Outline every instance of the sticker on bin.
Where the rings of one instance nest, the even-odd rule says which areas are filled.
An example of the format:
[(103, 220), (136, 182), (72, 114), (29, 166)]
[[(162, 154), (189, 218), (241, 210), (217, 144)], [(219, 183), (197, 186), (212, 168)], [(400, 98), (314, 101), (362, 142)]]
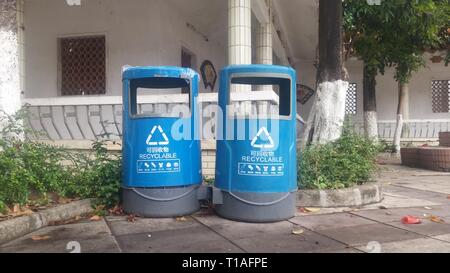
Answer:
[(284, 164), (262, 164), (242, 163), (242, 162), (238, 164), (238, 174), (241, 175), (262, 176), (283, 176), (284, 174)]
[(140, 173), (161, 173), (180, 172), (180, 160), (178, 159), (173, 159), (171, 160), (138, 160), (137, 163), (137, 172)]

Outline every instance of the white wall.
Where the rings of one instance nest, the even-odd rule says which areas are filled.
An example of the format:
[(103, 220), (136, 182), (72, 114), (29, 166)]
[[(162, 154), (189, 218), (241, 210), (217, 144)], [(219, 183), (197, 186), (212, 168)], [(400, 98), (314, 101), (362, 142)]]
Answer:
[[(431, 80), (450, 80), (450, 66), (446, 67), (443, 63), (433, 63), (429, 61), (430, 55), (426, 54), (424, 58), (427, 60), (426, 66), (413, 75), (409, 85), (410, 91), (410, 119), (450, 119), (450, 113), (433, 113), (432, 108)], [(397, 83), (394, 79), (394, 73), (393, 69), (387, 69), (386, 74), (377, 76), (377, 87), (376, 91), (377, 103), (378, 120), (395, 120), (397, 108), (398, 98)], [(356, 120), (363, 121), (363, 67), (361, 61), (349, 61), (345, 64), (350, 77), (349, 81), (357, 84), (357, 115), (353, 117)], [(315, 90), (316, 71), (311, 61), (301, 61), (296, 64), (299, 82), (308, 85)], [(298, 104), (299, 114), (306, 119), (312, 105), (313, 98), (304, 105)]]
[[(304, 60), (297, 63), (296, 62), (297, 82), (301, 84), (306, 85), (315, 90), (316, 88), (316, 70), (314, 67), (313, 62), (308, 60)], [(308, 100), (307, 104), (303, 104), (297, 103), (297, 111), (302, 118), (306, 121), (311, 109), (313, 104), (314, 96)]]
[[(426, 61), (426, 66), (414, 74), (409, 84), (410, 94), (410, 102), (409, 107), (410, 115), (410, 119), (450, 119), (450, 113), (433, 113), (432, 108), (432, 103), (431, 80), (450, 80), (450, 67), (446, 67), (443, 63), (433, 63), (429, 61), (430, 55), (426, 54), (424, 57)], [(396, 116), (398, 100), (398, 85), (394, 78), (394, 69), (387, 69), (385, 75), (377, 75), (377, 85), (376, 89), (377, 105), (377, 112), (379, 120), (394, 120)], [(350, 82), (357, 82), (358, 94), (358, 111), (356, 119), (363, 120), (363, 98), (362, 85), (363, 83), (362, 62), (350, 62), (346, 65), (350, 75)]]
[[(25, 97), (29, 98), (42, 97), (52, 97), (58, 95), (57, 70), (58, 57), (57, 50), (57, 37), (72, 36), (87, 34), (106, 34), (107, 82), (107, 95), (121, 95), (121, 67), (128, 64), (134, 66), (155, 65), (170, 65), (179, 66), (181, 62), (181, 48), (185, 47), (196, 55), (196, 70), (199, 71), (199, 67), (204, 60), (208, 59), (212, 61), (217, 71), (227, 63), (226, 49), (221, 47), (216, 41), (211, 40), (207, 42), (198, 34), (186, 27), (186, 21), (183, 16), (173, 9), (163, 0), (83, 0), (81, 6), (68, 6), (64, 0), (25, 0), (25, 38), (26, 86)], [(204, 92), (204, 87), (201, 81), (199, 91)], [(214, 90), (218, 91), (218, 80)]]

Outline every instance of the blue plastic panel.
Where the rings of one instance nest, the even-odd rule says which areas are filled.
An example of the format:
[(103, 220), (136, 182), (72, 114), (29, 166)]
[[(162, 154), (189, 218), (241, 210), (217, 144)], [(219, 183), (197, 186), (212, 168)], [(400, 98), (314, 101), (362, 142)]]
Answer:
[[(221, 72), (221, 77), (219, 93), (219, 104), (223, 112), (223, 122), (219, 126), (217, 131), (224, 133), (217, 138), (216, 174), (215, 186), (225, 191), (272, 193), (277, 192), (290, 192), (297, 189), (296, 127), (296, 72), (292, 68), (279, 66), (263, 65), (237, 65), (224, 68)], [(262, 119), (242, 118), (235, 118), (227, 114), (227, 106), (229, 102), (230, 83), (232, 78), (244, 75), (246, 78), (253, 77), (264, 77), (290, 79), (290, 88), (281, 90), (291, 95), (280, 94), (280, 98), (289, 99), (290, 111), (279, 111), (290, 114), (287, 116), (281, 116), (277, 119), (269, 118)], [(238, 140), (237, 135), (238, 127), (245, 128), (245, 139)], [(229, 130), (234, 130), (231, 135)], [(229, 136), (234, 134), (234, 138)]]
[[(126, 69), (123, 73), (123, 185), (127, 187), (174, 187), (200, 184), (202, 180), (201, 169), (201, 148), (195, 121), (199, 120), (198, 111), (195, 103), (197, 99), (199, 78), (198, 74), (191, 69), (175, 67), (134, 67)], [(159, 89), (179, 87), (180, 79), (184, 79), (190, 83), (191, 91), (190, 97), (191, 113), (190, 117), (184, 118), (158, 117), (135, 117), (131, 114), (130, 107), (134, 107), (130, 96), (135, 90), (130, 90), (130, 82), (147, 78), (155, 78), (150, 82)], [(181, 123), (187, 125), (188, 137), (184, 139), (174, 139), (172, 132), (174, 126)], [(156, 79), (165, 79), (160, 81)]]

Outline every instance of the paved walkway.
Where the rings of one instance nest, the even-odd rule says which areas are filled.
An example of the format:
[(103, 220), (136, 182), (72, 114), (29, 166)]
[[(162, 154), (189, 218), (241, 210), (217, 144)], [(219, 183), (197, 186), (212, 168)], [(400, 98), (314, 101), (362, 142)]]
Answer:
[[(126, 217), (107, 217), (99, 221), (85, 220), (72, 224), (48, 227), (8, 243), (0, 247), (0, 252), (68, 252), (79, 244), (82, 252), (220, 252), (228, 253), (251, 252), (446, 252), (450, 254), (450, 174), (408, 168), (395, 165), (384, 165), (379, 180), (384, 183), (385, 200), (381, 203), (358, 208), (325, 209), (312, 213), (300, 213), (290, 220), (271, 224), (252, 224), (235, 222), (219, 218), (206, 209), (192, 216), (176, 219), (138, 219), (134, 222), (128, 222)], [(423, 219), (420, 225), (406, 225), (401, 223), (401, 218), (409, 213)], [(430, 216), (437, 216), (446, 223), (437, 223), (430, 220)]]

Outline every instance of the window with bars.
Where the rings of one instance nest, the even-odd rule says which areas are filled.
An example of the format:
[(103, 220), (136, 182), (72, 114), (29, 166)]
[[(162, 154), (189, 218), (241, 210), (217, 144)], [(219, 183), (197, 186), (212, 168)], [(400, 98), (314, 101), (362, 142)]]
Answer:
[(357, 113), (357, 84), (355, 83), (350, 83), (346, 93), (345, 109), (345, 113), (348, 115), (356, 115)]
[(450, 80), (433, 80), (432, 83), (431, 87), (432, 93), (432, 109), (434, 113), (445, 113), (450, 112)]
[(60, 83), (60, 94), (64, 96), (75, 95), (97, 95), (106, 93), (106, 83), (105, 36), (86, 36), (82, 37), (74, 37), (60, 38), (59, 41)]

